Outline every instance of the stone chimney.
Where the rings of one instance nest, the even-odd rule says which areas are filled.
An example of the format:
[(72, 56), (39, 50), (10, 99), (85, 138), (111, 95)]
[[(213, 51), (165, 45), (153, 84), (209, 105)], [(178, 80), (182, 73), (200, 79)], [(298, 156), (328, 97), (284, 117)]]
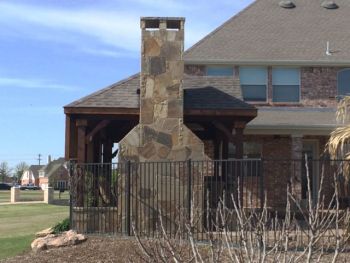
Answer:
[(184, 70), (183, 54), (184, 48), (184, 18), (150, 17), (143, 17), (141, 21), (142, 38), (141, 55), (140, 102), (140, 121), (139, 125), (129, 132), (120, 142), (120, 157), (121, 161), (182, 161), (189, 159), (198, 160), (203, 160), (207, 158), (204, 152), (204, 143), (183, 124), (183, 90), (182, 86)]

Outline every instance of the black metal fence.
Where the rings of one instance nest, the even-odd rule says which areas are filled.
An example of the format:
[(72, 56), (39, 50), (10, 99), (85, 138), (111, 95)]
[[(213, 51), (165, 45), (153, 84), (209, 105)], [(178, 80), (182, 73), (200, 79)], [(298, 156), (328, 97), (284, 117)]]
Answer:
[[(324, 175), (322, 195), (324, 203), (331, 202), (334, 191), (333, 174), (341, 181), (346, 170), (343, 161), (332, 161), (276, 160), (244, 159), (238, 160), (168, 162), (152, 162), (136, 163), (132, 162), (109, 164), (71, 164), (70, 172), (71, 180), (71, 220), (72, 228), (83, 233), (118, 234), (132, 235), (135, 230), (139, 235), (154, 236), (161, 226), (165, 232), (172, 236), (176, 236), (185, 229), (185, 225), (191, 225), (191, 229), (198, 239), (206, 239), (209, 231), (219, 233), (221, 228), (229, 231), (235, 237), (238, 224), (235, 206), (252, 214), (260, 211), (267, 210), (273, 220), (268, 220), (272, 228), (284, 217), (285, 209), (287, 202), (287, 186), (292, 190), (302, 203), (310, 191), (312, 196), (316, 201), (320, 183), (321, 175)], [(343, 184), (340, 196), (342, 206), (347, 207), (347, 185)], [(218, 211), (224, 202), (225, 218)], [(310, 188), (307, 187), (307, 173), (310, 179)], [(297, 230), (301, 231), (300, 224), (294, 224)]]

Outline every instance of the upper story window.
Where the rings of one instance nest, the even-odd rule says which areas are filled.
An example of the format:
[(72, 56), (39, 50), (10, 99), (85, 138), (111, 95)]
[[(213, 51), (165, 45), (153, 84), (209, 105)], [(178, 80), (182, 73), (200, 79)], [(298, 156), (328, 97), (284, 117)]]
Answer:
[(273, 68), (272, 71), (273, 98), (273, 102), (299, 102), (300, 98), (300, 68)]
[(234, 70), (232, 66), (207, 66), (206, 69), (206, 75), (211, 76), (233, 76), (234, 74)]
[(339, 96), (343, 96), (350, 95), (350, 69), (345, 69), (338, 72), (337, 81), (337, 86), (338, 94)]
[(242, 93), (244, 101), (266, 101), (267, 95), (267, 68), (263, 67), (240, 67), (240, 73), (239, 71)]

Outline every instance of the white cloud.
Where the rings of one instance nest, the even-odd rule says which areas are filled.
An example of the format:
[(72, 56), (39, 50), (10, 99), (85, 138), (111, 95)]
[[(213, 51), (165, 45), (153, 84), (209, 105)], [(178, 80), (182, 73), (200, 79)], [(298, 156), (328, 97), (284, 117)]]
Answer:
[[(72, 45), (77, 49), (83, 52), (91, 53), (116, 57), (122, 56), (127, 57), (139, 55), (140, 45), (140, 31), (139, 22), (140, 16), (146, 16), (152, 13), (152, 8), (146, 8), (142, 9), (137, 3), (149, 6), (155, 5), (162, 10), (157, 12), (163, 15), (170, 15), (178, 9), (184, 5), (172, 0), (165, 1), (157, 0), (131, 0), (135, 3), (133, 10), (120, 8), (102, 9), (97, 7), (93, 9), (89, 8), (84, 8), (71, 10), (54, 7), (42, 7), (35, 5), (29, 5), (5, 2), (0, 2), (0, 32), (9, 34), (24, 38), (32, 38), (40, 40), (50, 41)], [(193, 25), (186, 27), (186, 46), (192, 45), (207, 33), (206, 28), (198, 25)]]
[(185, 10), (190, 8), (190, 4), (188, 3), (181, 3), (181, 1), (177, 0), (128, 0), (131, 2), (135, 2), (133, 3), (139, 4), (150, 7), (154, 9), (168, 9)]
[(130, 58), (132, 57), (137, 58), (140, 56), (134, 52), (121, 52), (110, 49), (92, 48), (81, 48), (80, 50), (86, 53), (99, 56), (104, 56), (108, 57), (121, 58), (126, 57)]
[(78, 89), (77, 87), (66, 85), (58, 84), (53, 82), (49, 80), (41, 79), (34, 79), (14, 78), (10, 78), (0, 77), (0, 87), (3, 87), (8, 88), (13, 87), (31, 89), (49, 89), (67, 91), (74, 91)]

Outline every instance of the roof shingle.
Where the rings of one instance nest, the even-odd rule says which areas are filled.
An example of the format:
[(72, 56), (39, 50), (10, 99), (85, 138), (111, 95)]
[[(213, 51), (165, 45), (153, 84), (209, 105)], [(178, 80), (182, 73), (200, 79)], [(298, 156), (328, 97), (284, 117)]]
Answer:
[[(303, 63), (315, 65), (320, 64), (350, 64), (350, 0), (336, 0), (339, 8), (331, 10), (321, 7), (321, 1), (315, 0), (293, 0), (296, 6), (292, 9), (281, 8), (278, 0), (258, 0), (219, 27), (185, 52), (184, 59), (189, 63), (201, 62), (224, 63), (230, 62), (239, 64), (266, 63), (296, 64)], [(326, 55), (327, 40), (330, 44), (331, 56)]]
[[(232, 78), (233, 77), (217, 76), (194, 76), (184, 75), (183, 88), (186, 91), (184, 95), (185, 101), (184, 107), (187, 109), (231, 109), (244, 108), (253, 109), (254, 107), (240, 100), (242, 97), (239, 81)], [(139, 96), (137, 91), (139, 87), (140, 82), (139, 73), (128, 78), (74, 102), (64, 107), (80, 107), (125, 108), (139, 108)]]

